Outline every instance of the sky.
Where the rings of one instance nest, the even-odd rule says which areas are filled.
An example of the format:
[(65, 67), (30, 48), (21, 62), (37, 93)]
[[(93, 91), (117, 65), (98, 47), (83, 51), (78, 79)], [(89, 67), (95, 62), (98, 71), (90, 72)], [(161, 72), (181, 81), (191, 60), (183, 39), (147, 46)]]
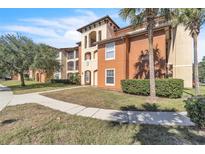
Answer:
[[(76, 45), (76, 42), (80, 42), (80, 33), (75, 30), (95, 20), (104, 16), (109, 15), (121, 28), (130, 24), (124, 21), (119, 17), (118, 12), (119, 14), (119, 9), (112, 9), (108, 8), (104, 9), (87, 9), (80, 8), (64, 9), (58, 8), (60, 9), (22, 9), (0, 9), (0, 35), (11, 33), (19, 33), (27, 36), (33, 40), (37, 43), (45, 43), (54, 47), (60, 48), (67, 47), (71, 47)], [(205, 26), (201, 31), (199, 38), (199, 45), (198, 49), (199, 53), (199, 62), (205, 54)]]

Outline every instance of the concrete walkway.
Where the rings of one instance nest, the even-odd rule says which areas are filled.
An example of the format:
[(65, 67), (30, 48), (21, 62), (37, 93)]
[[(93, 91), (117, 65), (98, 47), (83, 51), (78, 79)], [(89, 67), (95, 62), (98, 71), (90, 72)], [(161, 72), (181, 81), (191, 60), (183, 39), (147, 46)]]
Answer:
[(0, 111), (4, 109), (2, 108), (5, 108), (9, 103), (12, 99), (13, 97), (13, 92), (9, 89), (11, 88), (8, 88), (0, 84)]
[(130, 111), (124, 111), (105, 109), (87, 107), (79, 105), (61, 101), (50, 98), (43, 96), (38, 93), (31, 93), (33, 94), (29, 94), (15, 95), (14, 96), (12, 100), (9, 104), (10, 106), (28, 103), (36, 103), (47, 107), (67, 113), (72, 115), (76, 115), (81, 116), (94, 118), (103, 120), (120, 122), (121, 123), (125, 123), (144, 124), (165, 125), (173, 125), (188, 126), (192, 126), (194, 125), (186, 115), (186, 113), (182, 112), (152, 112)]

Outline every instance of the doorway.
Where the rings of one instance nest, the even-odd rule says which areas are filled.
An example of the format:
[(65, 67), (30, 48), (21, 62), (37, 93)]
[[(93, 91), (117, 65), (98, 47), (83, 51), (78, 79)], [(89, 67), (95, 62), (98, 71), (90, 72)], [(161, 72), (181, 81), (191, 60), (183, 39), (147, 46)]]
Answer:
[(85, 83), (86, 85), (90, 85), (91, 83), (91, 71), (87, 70), (86, 72), (85, 70)]

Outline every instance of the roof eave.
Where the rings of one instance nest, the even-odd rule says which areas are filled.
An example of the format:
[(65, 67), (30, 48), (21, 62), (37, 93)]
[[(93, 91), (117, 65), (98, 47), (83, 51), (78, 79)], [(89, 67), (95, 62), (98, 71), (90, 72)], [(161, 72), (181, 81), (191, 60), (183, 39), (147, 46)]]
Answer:
[(119, 30), (120, 28), (116, 23), (110, 16), (107, 15), (103, 17), (88, 24), (78, 29), (77, 30), (77, 31), (82, 33), (82, 29), (87, 27), (100, 21), (104, 19), (109, 18), (109, 20), (111, 20), (115, 25), (115, 27), (116, 25)]
[[(132, 37), (140, 35), (142, 35), (148, 31), (146, 30), (141, 30), (143, 31), (133, 33), (131, 34), (125, 33), (125, 34), (118, 37), (113, 38), (109, 39), (96, 42), (97, 45), (98, 43), (98, 45), (107, 43), (122, 39), (126, 37)], [(165, 24), (161, 26), (159, 26), (154, 28), (154, 31), (156, 31), (162, 28), (169, 26), (171, 26), (171, 24), (167, 23), (169, 24)]]

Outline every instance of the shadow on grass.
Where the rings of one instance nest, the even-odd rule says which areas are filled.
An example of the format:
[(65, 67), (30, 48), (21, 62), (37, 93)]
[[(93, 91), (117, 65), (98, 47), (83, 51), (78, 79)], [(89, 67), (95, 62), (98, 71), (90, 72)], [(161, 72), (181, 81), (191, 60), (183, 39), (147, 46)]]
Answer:
[(8, 119), (6, 120), (5, 120), (1, 122), (0, 121), (0, 125), (5, 125), (17, 122), (19, 120), (17, 119)]
[[(145, 125), (140, 125), (139, 127), (139, 131), (133, 137), (134, 143), (140, 142), (141, 144), (148, 145), (170, 145), (197, 144), (205, 144), (205, 135), (199, 136), (201, 135), (195, 134), (199, 131), (196, 128), (192, 127), (173, 127), (163, 126)], [(195, 131), (195, 133), (192, 132)]]
[(190, 92), (186, 91), (187, 90), (191, 90), (189, 89), (184, 89), (183, 92), (184, 93), (191, 96), (194, 96), (194, 94)]
[(123, 127), (136, 127), (135, 131), (131, 137), (132, 138), (132, 142), (131, 144), (153, 145), (196, 145), (198, 144), (205, 145), (205, 132), (194, 127), (173, 126), (169, 126), (151, 125), (137, 125), (131, 124), (133, 125), (128, 124), (124, 124), (116, 122), (110, 122), (109, 125), (111, 128), (116, 127), (120, 128)]
[(123, 111), (156, 111), (171, 112), (176, 112), (176, 109), (172, 108), (173, 109), (160, 109), (158, 104), (154, 103), (153, 104), (147, 103), (146, 103), (142, 105), (142, 108), (139, 108), (134, 105), (121, 106), (123, 107), (119, 108)]
[(32, 83), (34, 84), (29, 84), (25, 86), (17, 85), (13, 85), (8, 87), (11, 88), (13, 90), (21, 90), (32, 89), (36, 88), (35, 89), (39, 88), (54, 87), (65, 86), (70, 84), (56, 83)]

